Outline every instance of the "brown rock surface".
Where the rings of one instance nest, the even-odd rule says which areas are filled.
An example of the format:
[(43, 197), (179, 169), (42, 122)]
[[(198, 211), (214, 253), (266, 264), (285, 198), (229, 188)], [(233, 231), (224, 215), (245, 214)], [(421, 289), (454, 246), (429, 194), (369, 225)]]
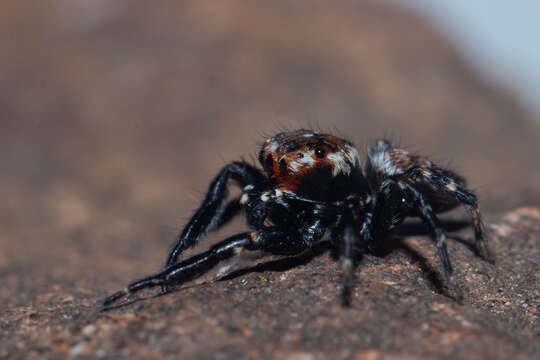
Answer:
[[(371, 359), (444, 358), (535, 359), (540, 351), (540, 193), (540, 128), (509, 95), (471, 74), (445, 40), (415, 15), (379, 2), (218, 2), (200, 1), (164, 2), (157, 6), (146, 2), (60, 1), (41, 5), (9, 0), (2, 3), (0, 14), (0, 221), (0, 358), (118, 357), (151, 358), (198, 358)], [(206, 282), (104, 313), (97, 312), (97, 303), (107, 294), (159, 268), (178, 229), (198, 203), (210, 179), (224, 162), (255, 154), (263, 136), (283, 126), (331, 129), (363, 146), (373, 139), (385, 134), (445, 164), (448, 160), (478, 188), (497, 261), (495, 267), (478, 259), (467, 245), (472, 236), (468, 227), (457, 232), (466, 244), (450, 240), (450, 253), (466, 300), (462, 306), (445, 296), (438, 280), (439, 266), (428, 238), (405, 229), (387, 256), (365, 256), (357, 270), (357, 284), (351, 308), (342, 308), (339, 301), (340, 274), (338, 265), (326, 254), (291, 267), (265, 266), (226, 281)], [(215, 240), (243, 226), (239, 221), (211, 238)]]

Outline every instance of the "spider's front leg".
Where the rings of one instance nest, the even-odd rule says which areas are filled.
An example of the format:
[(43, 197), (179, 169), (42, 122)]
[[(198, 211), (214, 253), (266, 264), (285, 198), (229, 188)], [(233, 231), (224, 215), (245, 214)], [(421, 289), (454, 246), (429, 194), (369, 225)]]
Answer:
[(105, 310), (118, 300), (128, 295), (139, 291), (143, 289), (158, 286), (167, 289), (171, 286), (181, 284), (194, 279), (202, 275), (222, 261), (226, 260), (238, 254), (244, 250), (261, 250), (278, 255), (297, 255), (311, 246), (311, 237), (308, 241), (301, 233), (270, 227), (258, 231), (246, 232), (232, 236), (213, 246), (207, 251), (170, 266), (158, 273), (130, 284), (124, 289), (113, 294), (105, 299), (102, 305)]
[(182, 251), (196, 244), (201, 237), (206, 233), (216, 229), (228, 222), (233, 217), (239, 213), (241, 206), (239, 199), (233, 199), (229, 203), (224, 205), (224, 201), (228, 194), (228, 182), (231, 177), (243, 187), (250, 185), (260, 185), (266, 181), (264, 175), (256, 168), (244, 162), (234, 162), (225, 166), (216, 176), (212, 181), (209, 187), (205, 198), (203, 202), (178, 236), (176, 241), (167, 258), (165, 269), (177, 263), (178, 258)]
[(215, 245), (209, 250), (178, 263), (167, 267), (162, 271), (156, 274), (129, 284), (127, 287), (111, 295), (104, 300), (102, 305), (105, 310), (119, 299), (143, 289), (157, 286), (161, 286), (165, 291), (172, 285), (179, 284), (193, 279), (207, 271), (214, 266), (220, 261), (230, 258), (244, 248), (254, 247), (252, 243), (252, 238), (249, 233), (242, 233), (230, 237)]
[(342, 304), (345, 306), (350, 306), (351, 291), (352, 291), (354, 280), (354, 248), (357, 243), (359, 238), (355, 227), (348, 223), (340, 235), (334, 237), (341, 238), (343, 245), (343, 249), (341, 257), (341, 262), (343, 279), (342, 298)]
[(355, 250), (358, 246), (360, 241), (370, 249), (374, 249), (373, 225), (374, 227), (373, 216), (373, 209), (369, 206), (363, 207), (363, 220), (361, 221), (361, 217), (357, 208), (350, 208), (343, 214), (339, 216), (336, 225), (337, 225), (332, 234), (333, 241), (342, 246), (341, 261), (343, 280), (342, 298), (344, 306), (350, 306), (351, 292), (354, 284)]

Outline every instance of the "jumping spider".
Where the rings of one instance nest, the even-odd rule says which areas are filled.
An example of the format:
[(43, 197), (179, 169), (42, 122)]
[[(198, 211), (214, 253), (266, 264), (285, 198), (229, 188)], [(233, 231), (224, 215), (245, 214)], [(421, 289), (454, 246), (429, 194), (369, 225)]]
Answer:
[[(345, 291), (351, 288), (353, 275), (353, 249), (360, 245), (373, 249), (380, 234), (392, 230), (408, 216), (419, 216), (430, 229), (446, 279), (451, 283), (452, 268), (445, 244), (445, 235), (436, 214), (454, 208), (460, 204), (467, 206), (472, 218), (477, 251), (485, 260), (489, 258), (476, 196), (461, 177), (450, 171), (437, 166), (427, 158), (410, 154), (406, 151), (393, 146), (387, 140), (379, 140), (368, 147), (367, 158), (362, 170), (358, 153), (353, 144), (336, 136), (308, 130), (297, 130), (278, 134), (265, 141), (257, 157), (265, 172), (243, 161), (227, 164), (211, 182), (205, 199), (178, 237), (161, 272), (135, 282), (104, 299), (103, 306), (108, 307), (121, 298), (145, 288), (161, 286), (164, 292), (170, 287), (196, 278), (221, 262), (234, 256), (245, 250), (261, 250), (270, 254), (293, 256), (308, 250), (328, 232), (330, 243), (340, 248)], [(245, 214), (250, 231), (234, 235), (214, 245), (207, 251), (178, 262), (179, 255), (186, 249), (193, 246), (208, 232), (220, 228), (242, 210)], [(228, 201), (228, 183), (231, 178), (243, 189), (240, 196)]]

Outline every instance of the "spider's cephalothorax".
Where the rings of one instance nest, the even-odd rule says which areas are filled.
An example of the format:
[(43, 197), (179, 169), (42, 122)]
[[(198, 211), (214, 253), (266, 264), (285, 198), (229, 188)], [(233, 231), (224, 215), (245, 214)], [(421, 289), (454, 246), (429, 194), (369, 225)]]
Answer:
[(271, 182), (272, 186), (280, 190), (289, 191), (312, 200), (327, 201), (343, 199), (350, 194), (367, 194), (367, 185), (363, 178), (359, 162), (358, 152), (352, 143), (329, 134), (321, 134), (308, 130), (297, 130), (297, 131), (281, 133), (267, 140), (261, 149), (259, 155), (259, 160)]
[[(419, 216), (430, 228), (447, 279), (451, 280), (452, 269), (445, 246), (445, 236), (436, 214), (463, 204), (469, 209), (473, 223), (477, 250), (482, 257), (489, 260), (476, 196), (461, 177), (450, 171), (439, 167), (426, 158), (410, 154), (404, 150), (394, 147), (387, 140), (379, 140), (369, 147), (365, 164), (361, 167), (358, 152), (352, 143), (330, 134), (321, 134), (309, 129), (278, 133), (264, 143), (259, 153), (259, 159), (264, 171), (244, 162), (234, 162), (224, 167), (212, 181), (203, 202), (179, 235), (162, 271), (134, 283), (105, 299), (104, 306), (108, 307), (122, 297), (147, 287), (160, 286), (166, 291), (170, 287), (198, 277), (220, 262), (236, 255), (243, 250), (262, 250), (272, 254), (293, 256), (308, 250), (327, 233), (334, 247), (340, 249), (346, 294), (352, 285), (353, 269), (353, 249), (375, 247), (380, 234), (392, 230), (408, 216)], [(181, 251), (196, 244), (203, 235), (222, 226), (243, 210), (250, 231), (234, 235), (213, 246), (207, 251), (178, 262)], [(228, 200), (228, 183), (231, 178), (243, 189), (239, 197)]]

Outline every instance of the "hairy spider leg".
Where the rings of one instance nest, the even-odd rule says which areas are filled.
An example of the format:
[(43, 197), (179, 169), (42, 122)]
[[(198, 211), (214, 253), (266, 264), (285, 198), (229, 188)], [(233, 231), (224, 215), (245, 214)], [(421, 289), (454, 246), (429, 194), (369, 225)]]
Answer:
[(168, 287), (175, 284), (179, 284), (195, 278), (208, 270), (222, 260), (227, 259), (235, 255), (240, 249), (252, 246), (252, 240), (248, 233), (246, 232), (232, 236), (213, 246), (207, 251), (175, 264), (168, 267), (156, 274), (142, 279), (132, 283), (124, 289), (117, 292), (106, 298), (103, 302), (103, 307), (107, 307), (119, 299), (128, 295), (146, 288), (157, 286)]
[(477, 252), (480, 257), (492, 264), (496, 263), (493, 256), (487, 245), (487, 242), (484, 235), (484, 223), (483, 223), (476, 198), (474, 195), (474, 202), (468, 206), (472, 219), (475, 237), (475, 247)]
[[(393, 213), (389, 216), (393, 218), (382, 220), (385, 227), (390, 225), (391, 227), (400, 223), (406, 216), (410, 216), (414, 214), (420, 217), (424, 223), (428, 226), (432, 234), (432, 239), (436, 246), (438, 258), (441, 263), (444, 274), (448, 284), (454, 292), (455, 299), (459, 301), (462, 297), (461, 289), (456, 285), (452, 276), (453, 270), (448, 254), (446, 243), (446, 236), (439, 220), (434, 210), (425, 197), (416, 187), (405, 181), (401, 180), (386, 179), (383, 184), (379, 193), (381, 198), (378, 201), (377, 207), (382, 214), (382, 208), (389, 208), (400, 205), (401, 209), (395, 208)], [(385, 200), (394, 195), (397, 189), (400, 195), (400, 204), (389, 205), (388, 202), (396, 199)], [(389, 191), (384, 190), (389, 189)]]
[(347, 224), (343, 231), (343, 247), (342, 262), (343, 284), (343, 301), (344, 305), (350, 305), (350, 296), (354, 281), (354, 264), (353, 260), (354, 256), (353, 252), (355, 244), (357, 244), (359, 239), (358, 234), (355, 228), (352, 224)]
[(438, 218), (433, 210), (432, 206), (427, 201), (422, 193), (413, 186), (405, 182), (401, 181), (397, 184), (413, 196), (412, 197), (423, 221), (428, 225), (432, 233), (438, 253), (445, 275), (449, 280), (452, 275), (453, 271), (451, 263), (448, 256), (448, 253), (445, 241), (446, 240), (446, 236)]
[(371, 196), (369, 196), (365, 205), (364, 212), (364, 220), (363, 220), (360, 232), (362, 238), (365, 240), (369, 248), (374, 246), (375, 239), (373, 235), (374, 217), (374, 198)]
[(241, 205), (238, 199), (231, 200), (228, 204), (223, 205), (224, 200), (228, 194), (228, 182), (231, 177), (243, 187), (250, 184), (260, 184), (266, 182), (265, 178), (261, 171), (253, 166), (243, 162), (234, 162), (225, 166), (215, 177), (210, 184), (205, 198), (202, 204), (188, 222), (182, 231), (178, 236), (175, 243), (168, 256), (165, 269), (176, 263), (181, 252), (197, 243), (200, 238), (206, 233), (210, 231), (215, 230), (226, 223), (240, 212)]
[[(318, 230), (308, 235), (295, 232), (277, 227), (266, 227), (262, 229), (251, 233), (254, 243), (258, 245), (260, 249), (274, 255), (278, 255), (293, 256), (301, 253), (309, 248), (324, 235), (324, 230)], [(317, 227), (320, 225), (315, 225), (313, 226)]]
[(495, 263), (487, 245), (484, 235), (484, 227), (480, 212), (479, 210), (477, 197), (471, 190), (467, 189), (464, 183), (461, 179), (451, 172), (440, 169), (436, 169), (430, 173), (430, 176), (433, 184), (436, 186), (438, 190), (452, 197), (467, 208), (471, 216), (475, 239), (475, 247), (479, 256), (491, 263)]
[[(474, 230), (476, 252), (485, 260), (494, 263), (484, 236), (483, 226), (476, 196), (472, 190), (468, 189), (464, 179), (451, 171), (440, 168), (427, 159), (417, 156), (411, 156), (405, 151), (395, 148), (387, 140), (378, 140), (368, 148), (368, 159), (365, 166), (366, 176), (372, 184), (383, 182), (385, 178), (406, 177), (413, 181), (415, 186), (419, 185), (429, 192), (424, 196), (429, 198), (436, 213), (451, 209), (459, 204), (464, 205), (470, 213)], [(430, 195), (436, 195), (433, 200)]]
[(222, 226), (226, 224), (230, 221), (237, 215), (239, 214), (242, 209), (242, 205), (240, 201), (240, 197), (235, 197), (237, 198), (232, 199), (224, 205), (221, 214), (217, 217), (213, 226), (210, 230), (214, 229), (215, 230), (219, 229)]
[(355, 252), (361, 240), (368, 247), (373, 245), (373, 223), (372, 202), (370, 198), (369, 202), (369, 206), (363, 209), (364, 211), (362, 220), (354, 197), (349, 197), (346, 201), (341, 203), (340, 212), (334, 214), (335, 221), (332, 227), (331, 240), (341, 251), (340, 256), (343, 280), (342, 297), (342, 304), (345, 306), (350, 306), (351, 294), (354, 283), (354, 278), (355, 260), (356, 256)]
[(181, 284), (199, 277), (222, 261), (237, 255), (244, 250), (261, 250), (278, 255), (297, 255), (309, 248), (311, 243), (306, 241), (300, 233), (293, 233), (272, 227), (268, 227), (258, 231), (241, 233), (230, 237), (213, 246), (207, 251), (193, 256), (185, 260), (170, 266), (158, 273), (130, 284), (126, 288), (111, 295), (103, 301), (102, 307), (106, 309), (119, 299), (143, 289), (157, 286), (168, 287)]

